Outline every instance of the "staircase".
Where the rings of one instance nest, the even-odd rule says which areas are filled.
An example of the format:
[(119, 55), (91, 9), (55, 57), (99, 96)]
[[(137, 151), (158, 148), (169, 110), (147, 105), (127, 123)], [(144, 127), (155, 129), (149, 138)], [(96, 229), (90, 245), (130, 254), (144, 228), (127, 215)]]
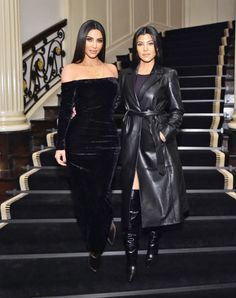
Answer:
[[(228, 166), (223, 144), (224, 138), (222, 128), (225, 124), (224, 114), (226, 73), (232, 68), (230, 52), (232, 39), (232, 30), (227, 22), (169, 31), (163, 36), (163, 45), (165, 56), (165, 66), (171, 66), (178, 71), (185, 112), (183, 123), (178, 136), (178, 143), (187, 189), (190, 211), (185, 223), (172, 227), (166, 227), (161, 240), (159, 256), (151, 268), (145, 268), (144, 261), (147, 239), (144, 232), (141, 238), (137, 277), (131, 285), (126, 281), (125, 268), (125, 258), (121, 238), (120, 215), (121, 192), (119, 174), (120, 164), (113, 182), (113, 194), (112, 199), (118, 233), (114, 246), (107, 246), (103, 256), (101, 269), (96, 275), (87, 268), (87, 253), (74, 217), (68, 182), (67, 170), (57, 165), (54, 158), (55, 149), (56, 131), (48, 134), (44, 141), (47, 147), (33, 154), (33, 167), (20, 178), (20, 190), (16, 195), (1, 205), (2, 220), (9, 220), (0, 224), (0, 297), (90, 297), (128, 297), (203, 298), (236, 297), (236, 206), (235, 179)], [(122, 117), (123, 107), (119, 107), (116, 117), (118, 128)], [(125, 61), (127, 67), (128, 55)]]
[[(59, 110), (59, 106), (55, 106), (44, 106), (44, 118), (40, 119), (31, 120), (31, 125), (32, 147), (32, 151), (35, 152), (40, 150), (48, 145), (45, 136), (51, 132), (56, 131), (57, 127), (57, 119)], [(59, 99), (58, 102), (59, 104)]]

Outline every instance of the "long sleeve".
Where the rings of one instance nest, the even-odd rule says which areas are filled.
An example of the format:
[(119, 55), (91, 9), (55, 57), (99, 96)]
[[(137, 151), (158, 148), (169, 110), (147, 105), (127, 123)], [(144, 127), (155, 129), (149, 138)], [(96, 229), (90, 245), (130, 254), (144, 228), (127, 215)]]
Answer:
[(75, 90), (76, 92), (75, 86), (72, 81), (67, 83), (62, 83), (61, 88), (61, 103), (58, 120), (58, 126), (57, 139), (56, 148), (57, 150), (61, 150), (65, 149), (65, 139), (67, 131), (71, 118), (74, 101), (75, 95)]
[(119, 107), (122, 101), (122, 98), (121, 97), (119, 85), (118, 86), (117, 92), (114, 102), (113, 107), (113, 111), (116, 111)]
[(124, 70), (122, 70), (119, 72), (118, 85), (117, 96), (114, 103), (113, 110), (119, 113), (123, 113), (125, 112), (124, 103), (124, 98), (123, 94), (124, 88), (124, 83), (125, 77)]
[(116, 111), (120, 106), (123, 100), (122, 92), (123, 90), (123, 72), (121, 71), (119, 72), (118, 85), (117, 94), (115, 99), (113, 107), (113, 111)]
[(181, 94), (180, 89), (179, 82), (176, 71), (175, 70), (171, 70), (171, 71), (168, 75), (167, 90), (167, 94), (169, 97), (169, 117), (167, 125), (162, 128), (161, 130), (167, 140), (176, 134), (177, 130), (180, 126), (182, 122), (184, 111), (183, 105), (181, 99)]

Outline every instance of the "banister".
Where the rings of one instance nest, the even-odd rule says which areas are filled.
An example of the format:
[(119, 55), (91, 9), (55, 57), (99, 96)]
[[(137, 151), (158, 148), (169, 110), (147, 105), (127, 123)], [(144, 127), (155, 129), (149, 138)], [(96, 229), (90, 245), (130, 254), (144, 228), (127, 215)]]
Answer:
[(66, 26), (67, 24), (67, 19), (63, 19), (63, 20), (55, 24), (41, 32), (27, 41), (23, 43), (22, 48), (23, 55), (27, 51), (32, 48), (38, 43), (52, 34), (62, 28)]
[(65, 51), (63, 49), (63, 42), (65, 38), (65, 33), (63, 29), (67, 24), (67, 20), (64, 19), (33, 37), (22, 45), (23, 57), (23, 80), (24, 102), (24, 111), (26, 115), (38, 101), (52, 88), (60, 81), (60, 74), (63, 67), (63, 59), (65, 55)]

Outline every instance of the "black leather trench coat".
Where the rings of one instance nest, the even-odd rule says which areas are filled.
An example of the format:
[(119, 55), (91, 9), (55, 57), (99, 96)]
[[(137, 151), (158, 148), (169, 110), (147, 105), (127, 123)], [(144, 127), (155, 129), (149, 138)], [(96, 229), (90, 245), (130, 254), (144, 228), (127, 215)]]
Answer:
[[(176, 133), (181, 124), (184, 111), (182, 104), (178, 78), (175, 70), (158, 66), (155, 66), (152, 71), (149, 77), (142, 86), (138, 98), (134, 90), (136, 71), (132, 69), (126, 69), (120, 74), (121, 97), (124, 102), (127, 111), (123, 119), (122, 127), (121, 148), (121, 160), (122, 164), (121, 179), (123, 193), (122, 210), (122, 219), (123, 229), (126, 230), (128, 225), (130, 202), (130, 198), (135, 171), (136, 169), (139, 178), (142, 227), (154, 227), (182, 222), (184, 213), (187, 209), (187, 204), (185, 196), (185, 185), (176, 140)], [(167, 142), (162, 142), (159, 136), (160, 130), (164, 135)]]

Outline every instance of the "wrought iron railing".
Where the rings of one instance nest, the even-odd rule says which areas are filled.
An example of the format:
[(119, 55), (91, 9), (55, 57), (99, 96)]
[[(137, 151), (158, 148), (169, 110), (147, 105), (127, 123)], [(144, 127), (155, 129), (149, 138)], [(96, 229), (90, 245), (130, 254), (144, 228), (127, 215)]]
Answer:
[(60, 81), (60, 73), (63, 66), (63, 57), (66, 55), (62, 45), (65, 37), (65, 33), (63, 29), (67, 24), (67, 20), (65, 19), (45, 30), (28, 41), (23, 44), (23, 78), (24, 100), (24, 110), (26, 114), (34, 105), (43, 96), (56, 84)]

